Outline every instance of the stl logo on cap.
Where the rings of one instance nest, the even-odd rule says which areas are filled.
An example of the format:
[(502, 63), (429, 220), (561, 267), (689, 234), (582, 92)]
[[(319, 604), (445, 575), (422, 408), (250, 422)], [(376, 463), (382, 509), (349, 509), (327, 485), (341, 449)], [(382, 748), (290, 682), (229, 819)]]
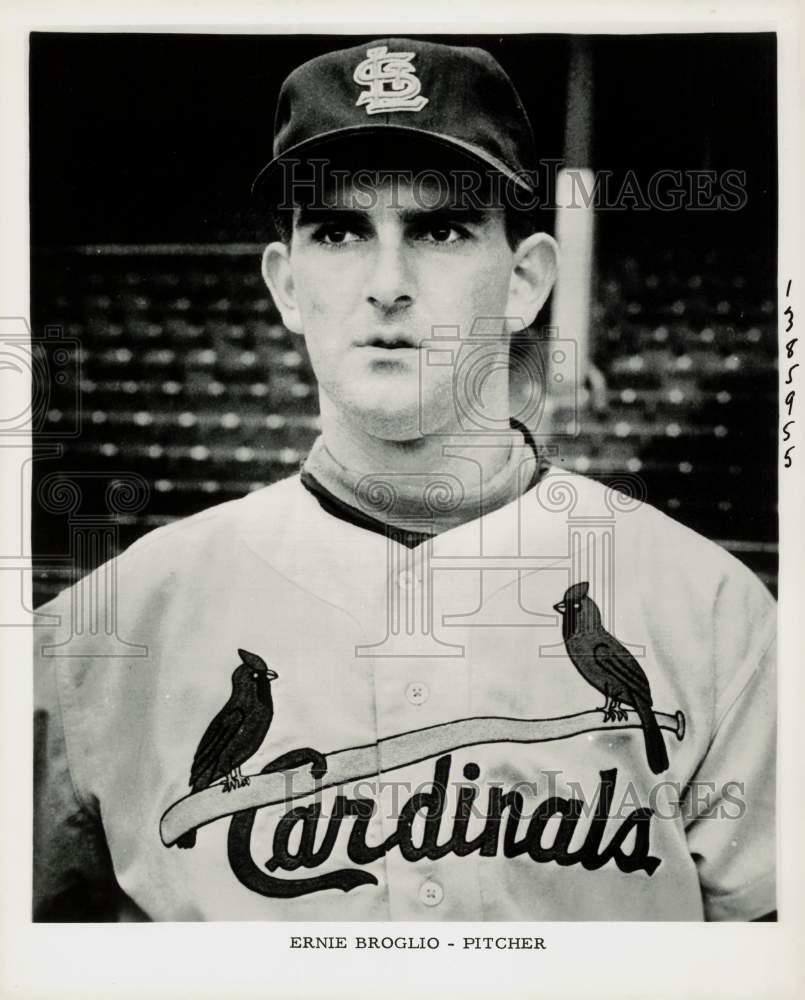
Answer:
[(362, 93), (355, 104), (359, 107), (365, 105), (367, 115), (400, 111), (420, 111), (428, 102), (428, 98), (420, 96), (421, 84), (411, 63), (417, 53), (405, 52), (389, 53), (386, 45), (367, 49), (367, 58), (358, 65), (353, 76), (355, 82), (370, 89)]

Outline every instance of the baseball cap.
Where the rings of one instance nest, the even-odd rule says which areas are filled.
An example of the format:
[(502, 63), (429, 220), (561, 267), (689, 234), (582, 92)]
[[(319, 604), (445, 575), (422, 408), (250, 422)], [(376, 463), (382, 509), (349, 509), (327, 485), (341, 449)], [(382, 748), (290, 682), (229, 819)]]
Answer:
[(300, 162), (327, 144), (376, 136), (435, 144), (500, 175), (520, 188), (533, 192), (530, 176), (537, 162), (532, 129), (519, 95), (499, 63), (483, 49), (401, 38), (387, 38), (321, 55), (299, 66), (284, 81), (279, 96), (274, 125), (273, 159), (259, 172), (251, 191), (270, 199), (284, 164)]

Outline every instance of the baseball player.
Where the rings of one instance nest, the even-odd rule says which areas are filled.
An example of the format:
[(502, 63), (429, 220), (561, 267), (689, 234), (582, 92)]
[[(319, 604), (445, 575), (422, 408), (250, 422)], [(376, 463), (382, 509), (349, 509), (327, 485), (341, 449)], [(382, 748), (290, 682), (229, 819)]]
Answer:
[(298, 475), (145, 536), (104, 570), (78, 583), (42, 610), (52, 625), (36, 632), (37, 775), (34, 913), (37, 919), (286, 920), (752, 920), (774, 911), (775, 605), (757, 578), (723, 550), (636, 499), (545, 463), (510, 391), (508, 358), (550, 293), (558, 262), (554, 241), (532, 225), (536, 147), (521, 102), (501, 67), (485, 51), (390, 37), (318, 57), (295, 70), (281, 87), (272, 159), (255, 183), (278, 234), (263, 253), (262, 272), (287, 328), (304, 337), (319, 386), (322, 432)]

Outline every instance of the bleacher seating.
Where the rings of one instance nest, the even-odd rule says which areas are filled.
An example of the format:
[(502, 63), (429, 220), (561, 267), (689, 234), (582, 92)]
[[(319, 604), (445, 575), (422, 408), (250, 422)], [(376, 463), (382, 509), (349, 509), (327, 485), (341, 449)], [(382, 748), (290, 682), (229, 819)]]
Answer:
[[(34, 274), (34, 334), (54, 325), (63, 329), (71, 376), (52, 385), (44, 424), (51, 431), (81, 423), (81, 434), (65, 440), (62, 459), (34, 463), (39, 479), (58, 468), (112, 477), (125, 471), (139, 473), (151, 487), (145, 508), (116, 516), (120, 549), (147, 530), (281, 478), (297, 468), (318, 431), (316, 388), (302, 338), (286, 332), (261, 282), (258, 247), (116, 248), (83, 248), (57, 257), (58, 267), (39, 259)], [(748, 274), (712, 254), (696, 260), (670, 256), (646, 266), (626, 257), (598, 280), (592, 332), (593, 360), (606, 379), (605, 399), (589, 396), (578, 437), (562, 439), (558, 461), (566, 467), (605, 479), (626, 471), (643, 479), (650, 502), (726, 546), (755, 569), (773, 590), (776, 585), (776, 324), (773, 273), (758, 264)], [(35, 602), (42, 603), (90, 565), (58, 569), (58, 558), (70, 551), (66, 518), (35, 506)], [(574, 417), (559, 407), (551, 415), (557, 427)]]
[[(567, 465), (605, 479), (625, 470), (641, 476), (651, 503), (725, 546), (755, 569), (771, 589), (776, 591), (777, 549), (776, 467), (777, 390), (775, 275), (767, 261), (743, 259), (741, 272), (734, 261), (711, 252), (698, 258), (668, 254), (644, 268), (633, 258), (625, 258), (600, 279), (593, 315), (592, 348), (595, 364), (605, 377), (607, 390), (605, 403), (589, 407), (579, 437), (561, 446)], [(573, 415), (558, 413), (555, 420), (570, 419)]]

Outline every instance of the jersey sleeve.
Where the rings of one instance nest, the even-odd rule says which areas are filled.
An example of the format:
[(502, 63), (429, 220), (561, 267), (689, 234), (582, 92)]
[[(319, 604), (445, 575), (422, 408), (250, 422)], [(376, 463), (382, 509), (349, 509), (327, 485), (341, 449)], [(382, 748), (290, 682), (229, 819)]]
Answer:
[[(43, 655), (43, 649), (53, 642), (54, 630), (37, 628), (34, 633), (34, 840), (33, 863), (33, 920), (44, 922), (118, 920), (122, 893), (117, 884), (98, 811), (79, 797), (71, 766), (60, 688), (67, 681), (60, 673), (58, 660)], [(40, 611), (61, 616), (67, 603), (64, 596)]]
[(760, 582), (751, 577), (746, 586), (727, 588), (717, 601), (714, 628), (714, 654), (720, 662), (721, 680), (730, 679), (715, 696), (713, 735), (706, 754), (687, 789), (683, 803), (689, 849), (698, 869), (706, 920), (715, 921), (743, 921), (755, 919), (776, 910), (776, 860), (775, 811), (777, 702), (776, 693), (776, 605)]

